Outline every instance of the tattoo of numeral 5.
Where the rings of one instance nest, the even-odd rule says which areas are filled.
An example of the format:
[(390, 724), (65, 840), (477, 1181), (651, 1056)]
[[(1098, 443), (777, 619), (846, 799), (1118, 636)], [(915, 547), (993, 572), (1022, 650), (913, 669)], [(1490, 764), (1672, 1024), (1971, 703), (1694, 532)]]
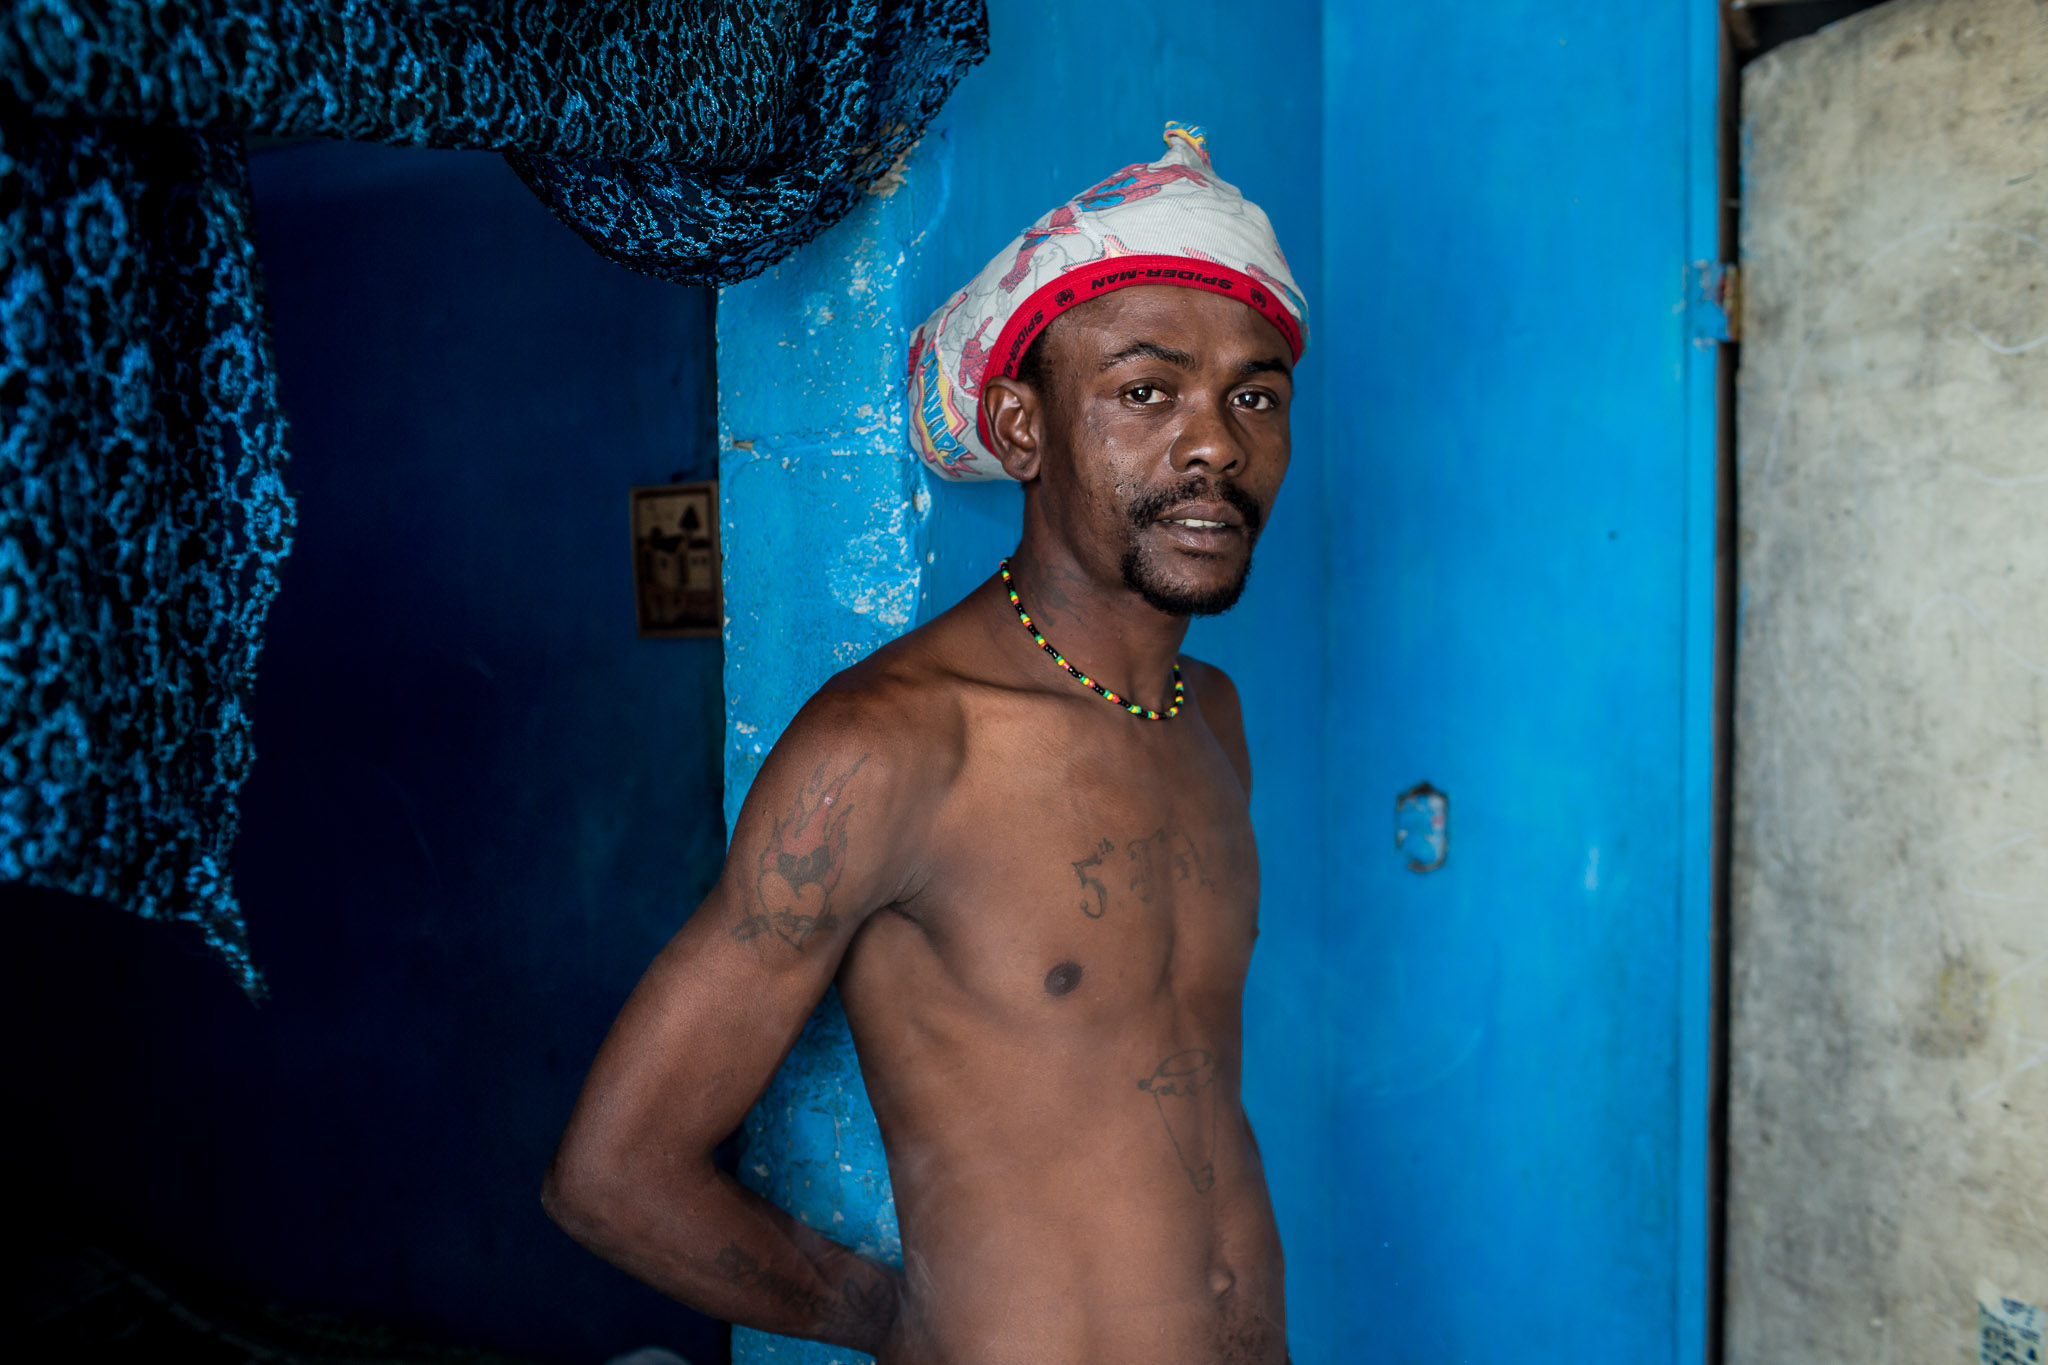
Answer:
[[(1090, 875), (1090, 869), (1099, 869), (1103, 864), (1104, 858), (1115, 851), (1115, 845), (1104, 837), (1090, 856), (1071, 864), (1079, 878), (1083, 897), (1079, 907), (1089, 918), (1101, 918), (1106, 911), (1107, 903), (1106, 888), (1099, 878)], [(1092, 888), (1096, 901), (1091, 907), (1086, 895)]]

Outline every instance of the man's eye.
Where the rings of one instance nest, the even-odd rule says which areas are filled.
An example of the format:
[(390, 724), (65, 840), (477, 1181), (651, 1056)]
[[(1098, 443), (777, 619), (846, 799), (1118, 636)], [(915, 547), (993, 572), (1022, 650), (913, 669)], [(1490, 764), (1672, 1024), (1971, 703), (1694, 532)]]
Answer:
[(1258, 391), (1247, 391), (1236, 395), (1235, 400), (1240, 407), (1255, 411), (1266, 411), (1274, 409), (1277, 405), (1272, 395)]
[(1150, 405), (1165, 401), (1165, 396), (1153, 385), (1138, 385), (1126, 390), (1125, 396), (1129, 400), (1142, 405)]

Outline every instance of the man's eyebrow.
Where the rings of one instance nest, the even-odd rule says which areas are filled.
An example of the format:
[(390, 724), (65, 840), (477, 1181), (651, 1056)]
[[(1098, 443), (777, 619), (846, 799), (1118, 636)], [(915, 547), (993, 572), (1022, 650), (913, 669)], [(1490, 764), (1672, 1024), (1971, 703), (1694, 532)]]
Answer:
[(1239, 368), (1239, 378), (1247, 378), (1260, 373), (1277, 373), (1291, 378), (1291, 366), (1276, 357), (1246, 360)]
[(1194, 358), (1186, 352), (1148, 341), (1138, 341), (1104, 359), (1099, 368), (1106, 371), (1130, 360), (1142, 357), (1151, 358), (1184, 369), (1193, 368)]

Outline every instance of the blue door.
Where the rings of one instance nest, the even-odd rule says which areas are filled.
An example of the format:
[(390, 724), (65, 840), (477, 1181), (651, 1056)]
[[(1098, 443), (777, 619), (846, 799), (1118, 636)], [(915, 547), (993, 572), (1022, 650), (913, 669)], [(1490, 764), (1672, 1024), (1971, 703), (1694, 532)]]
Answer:
[(1687, 304), (1696, 261), (1715, 259), (1716, 15), (1707, 0), (1625, 5), (1330, 5), (1326, 8), (1323, 364), (1329, 387), (1323, 496), (1331, 520), (1328, 753), (1331, 1104), (1335, 1362), (1695, 1362), (1704, 1350), (1715, 355)]

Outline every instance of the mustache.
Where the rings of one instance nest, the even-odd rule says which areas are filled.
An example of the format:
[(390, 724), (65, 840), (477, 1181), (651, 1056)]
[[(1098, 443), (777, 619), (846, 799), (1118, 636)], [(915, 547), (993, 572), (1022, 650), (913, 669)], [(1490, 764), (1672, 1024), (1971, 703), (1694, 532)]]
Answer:
[(1239, 513), (1248, 534), (1255, 537), (1263, 525), (1265, 510), (1250, 494), (1233, 482), (1195, 476), (1176, 484), (1160, 488), (1139, 496), (1126, 510), (1133, 527), (1144, 527), (1157, 520), (1162, 513), (1188, 503), (1198, 501), (1223, 501)]

